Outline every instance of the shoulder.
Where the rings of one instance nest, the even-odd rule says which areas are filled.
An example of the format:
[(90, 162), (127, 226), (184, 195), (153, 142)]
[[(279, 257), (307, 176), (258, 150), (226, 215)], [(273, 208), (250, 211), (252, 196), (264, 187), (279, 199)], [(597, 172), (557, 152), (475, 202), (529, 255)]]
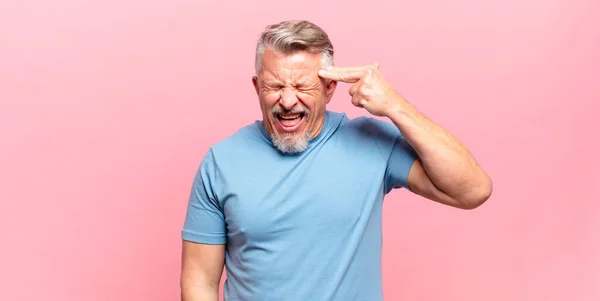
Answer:
[(260, 126), (258, 121), (256, 121), (240, 128), (226, 137), (211, 145), (210, 149), (215, 156), (226, 156), (239, 154), (242, 150), (246, 151), (252, 149), (257, 145), (264, 144), (266, 137), (264, 137), (261, 131)]
[(395, 144), (399, 141), (402, 136), (397, 127), (392, 123), (375, 117), (365, 116), (349, 119), (343, 123), (338, 131), (340, 135), (339, 138), (343, 140), (346, 147), (350, 147), (361, 151), (366, 154), (379, 153), (386, 161), (392, 151)]
[(255, 145), (263, 143), (265, 138), (262, 135), (258, 126), (258, 122), (254, 122), (240, 128), (227, 136), (210, 145), (207, 151), (201, 155), (201, 166), (205, 168), (215, 168), (221, 162), (227, 162), (237, 157), (244, 156), (243, 154), (256, 148)]
[(370, 139), (373, 139), (379, 142), (388, 141), (392, 143), (402, 136), (399, 130), (393, 123), (373, 117), (361, 116), (356, 118), (347, 120), (343, 125), (343, 129), (346, 134), (353, 135)]

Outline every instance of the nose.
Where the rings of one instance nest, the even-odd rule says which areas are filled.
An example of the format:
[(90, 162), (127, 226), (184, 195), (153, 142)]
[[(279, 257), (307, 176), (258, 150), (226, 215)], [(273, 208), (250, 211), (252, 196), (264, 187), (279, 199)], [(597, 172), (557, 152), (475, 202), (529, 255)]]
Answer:
[(290, 110), (295, 106), (298, 101), (298, 99), (293, 89), (283, 89), (282, 94), (280, 101), (281, 106), (285, 108), (286, 110)]

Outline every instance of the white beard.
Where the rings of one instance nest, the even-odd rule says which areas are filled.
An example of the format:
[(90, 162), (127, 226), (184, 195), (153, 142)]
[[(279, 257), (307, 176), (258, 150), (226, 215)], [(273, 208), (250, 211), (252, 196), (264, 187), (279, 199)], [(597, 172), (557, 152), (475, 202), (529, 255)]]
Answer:
[(279, 150), (284, 153), (290, 153), (290, 154), (303, 152), (307, 148), (312, 136), (309, 132), (305, 133), (305, 134), (295, 138), (293, 137), (297, 134), (291, 133), (286, 133), (278, 137), (274, 134), (271, 135), (272, 140), (275, 147)]

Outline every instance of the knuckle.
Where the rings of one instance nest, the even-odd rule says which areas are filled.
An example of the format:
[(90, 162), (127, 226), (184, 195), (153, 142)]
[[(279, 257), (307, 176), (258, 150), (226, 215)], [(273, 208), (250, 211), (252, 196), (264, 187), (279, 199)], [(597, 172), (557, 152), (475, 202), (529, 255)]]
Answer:
[(367, 95), (369, 93), (369, 89), (364, 85), (360, 86), (358, 90), (359, 92), (360, 93), (364, 95)]

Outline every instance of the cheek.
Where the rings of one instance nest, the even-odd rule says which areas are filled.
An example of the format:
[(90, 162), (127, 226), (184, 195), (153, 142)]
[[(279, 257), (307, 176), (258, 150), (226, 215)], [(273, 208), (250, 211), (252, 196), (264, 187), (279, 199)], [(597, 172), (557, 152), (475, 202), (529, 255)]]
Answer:
[(316, 93), (311, 91), (311, 92), (306, 91), (304, 92), (298, 92), (297, 95), (299, 99), (304, 101), (308, 105), (309, 102), (311, 105), (316, 103), (318, 101), (319, 97), (320, 96)]
[(260, 97), (259, 96), (261, 109), (262, 109), (265, 120), (271, 123), (275, 122), (274, 117), (273, 117), (271, 112), (273, 108), (278, 102), (280, 97), (279, 96), (277, 92), (271, 92), (269, 93), (263, 93)]
[(280, 93), (278, 92), (265, 92), (263, 95), (262, 100), (263, 104), (270, 108), (271, 107), (275, 105), (279, 100), (280, 98)]
[(320, 93), (316, 92), (307, 92), (303, 93), (299, 93), (298, 97), (302, 102), (302, 103), (310, 109), (318, 109), (324, 106), (324, 99), (325, 99)]

